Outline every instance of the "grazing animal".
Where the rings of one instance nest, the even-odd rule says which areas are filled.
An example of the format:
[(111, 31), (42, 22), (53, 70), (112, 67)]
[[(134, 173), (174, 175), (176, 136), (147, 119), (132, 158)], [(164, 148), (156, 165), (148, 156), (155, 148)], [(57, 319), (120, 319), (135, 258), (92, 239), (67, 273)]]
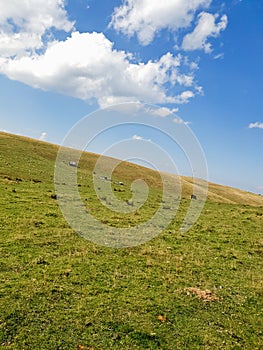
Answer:
[(191, 199), (192, 199), (196, 200), (197, 198), (197, 196), (193, 194), (191, 195)]
[(70, 161), (69, 164), (70, 166), (77, 167), (78, 166), (76, 162), (74, 161)]

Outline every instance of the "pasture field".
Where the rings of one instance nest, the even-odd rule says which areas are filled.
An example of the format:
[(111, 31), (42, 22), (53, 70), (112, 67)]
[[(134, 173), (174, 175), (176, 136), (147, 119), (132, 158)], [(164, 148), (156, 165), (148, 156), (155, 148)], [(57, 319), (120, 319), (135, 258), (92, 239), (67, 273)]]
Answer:
[[(54, 164), (58, 148), (57, 146), (18, 136), (0, 133), (0, 227), (1, 231), (0, 248), (0, 349), (24, 350), (73, 349), (89, 350), (128, 349), (191, 349), (211, 349), (259, 350), (263, 348), (263, 197), (235, 189), (214, 184), (209, 185), (208, 199), (199, 219), (188, 232), (182, 233), (179, 229), (190, 202), (191, 179), (182, 178), (183, 188), (182, 198), (177, 215), (159, 236), (139, 246), (121, 249), (99, 246), (85, 239), (73, 231), (61, 213), (54, 189)], [(84, 154), (79, 163), (79, 188), (81, 196), (88, 209), (105, 224), (115, 226), (135, 225), (148, 219), (158, 207), (161, 196), (160, 176), (148, 169), (123, 162), (114, 173), (116, 197), (124, 201), (129, 200), (131, 196), (130, 183), (137, 178), (144, 178), (150, 186), (149, 198), (146, 204), (137, 212), (117, 217), (101, 204), (92, 186), (92, 172), (98, 156), (91, 154)]]

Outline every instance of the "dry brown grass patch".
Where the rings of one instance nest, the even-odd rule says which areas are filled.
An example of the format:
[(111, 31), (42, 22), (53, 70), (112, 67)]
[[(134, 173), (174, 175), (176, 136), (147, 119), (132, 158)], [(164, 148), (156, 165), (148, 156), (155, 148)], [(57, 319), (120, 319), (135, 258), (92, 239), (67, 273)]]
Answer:
[(208, 289), (202, 290), (200, 288), (194, 287), (189, 287), (184, 289), (186, 290), (188, 295), (191, 293), (196, 295), (198, 298), (203, 300), (207, 302), (214, 301), (219, 301), (219, 298), (215, 295)]

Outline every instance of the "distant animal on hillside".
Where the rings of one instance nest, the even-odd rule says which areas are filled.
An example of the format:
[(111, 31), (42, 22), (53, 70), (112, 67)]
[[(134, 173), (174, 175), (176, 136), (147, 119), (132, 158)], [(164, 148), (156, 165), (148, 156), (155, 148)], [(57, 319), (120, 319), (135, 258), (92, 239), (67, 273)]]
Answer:
[(191, 195), (191, 199), (192, 199), (196, 200), (197, 198), (197, 196), (193, 194)]
[(78, 166), (76, 162), (75, 161), (71, 161), (70, 160), (69, 165), (73, 167), (77, 167)]

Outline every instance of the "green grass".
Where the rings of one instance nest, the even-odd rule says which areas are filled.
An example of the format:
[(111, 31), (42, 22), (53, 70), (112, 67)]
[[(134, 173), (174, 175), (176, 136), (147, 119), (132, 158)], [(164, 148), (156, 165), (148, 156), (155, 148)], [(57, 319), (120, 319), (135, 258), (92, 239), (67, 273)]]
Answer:
[[(140, 246), (123, 249), (108, 248), (96, 245), (82, 238), (71, 229), (63, 217), (54, 196), (53, 174), (57, 148), (51, 145), (15, 136), (0, 134), (1, 161), (0, 178), (1, 207), (0, 212), (1, 243), (0, 250), (0, 349), (145, 349), (263, 349), (262, 313), (263, 307), (263, 283), (262, 279), (263, 263), (263, 205), (254, 206), (260, 201), (260, 197), (234, 190), (214, 185), (210, 186), (210, 198), (196, 224), (186, 233), (181, 233), (179, 229), (189, 203), (190, 187), (185, 188), (178, 215), (160, 236)], [(80, 190), (83, 200), (87, 199), (87, 206), (91, 206), (99, 219), (108, 221), (110, 225), (136, 224), (146, 218), (157, 208), (160, 197), (159, 177), (149, 170), (128, 164), (122, 164), (114, 175), (116, 180), (124, 180), (125, 187), (116, 185), (116, 189), (124, 188), (123, 192), (116, 191), (116, 195), (125, 200), (131, 198), (130, 183), (137, 176), (144, 177), (151, 186), (150, 199), (137, 215), (123, 216), (120, 221), (100, 204), (91, 186), (92, 167), (96, 161), (96, 155), (85, 155), (80, 170)], [(206, 301), (186, 289), (191, 287), (202, 290), (209, 289), (219, 300)], [(215, 201), (220, 193), (220, 202)], [(84, 162), (89, 164), (87, 172)]]

